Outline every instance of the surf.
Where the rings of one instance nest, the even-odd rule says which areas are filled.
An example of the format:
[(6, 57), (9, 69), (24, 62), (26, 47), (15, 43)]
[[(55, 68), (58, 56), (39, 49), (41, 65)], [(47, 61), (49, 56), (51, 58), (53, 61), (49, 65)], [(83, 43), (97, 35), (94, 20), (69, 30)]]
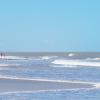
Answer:
[(100, 67), (100, 62), (95, 62), (82, 60), (67, 60), (57, 59), (59, 60), (55, 60), (51, 63), (57, 65), (65, 65), (63, 66), (57, 66), (60, 67), (71, 67), (69, 66), (73, 67), (86, 66), (96, 67)]

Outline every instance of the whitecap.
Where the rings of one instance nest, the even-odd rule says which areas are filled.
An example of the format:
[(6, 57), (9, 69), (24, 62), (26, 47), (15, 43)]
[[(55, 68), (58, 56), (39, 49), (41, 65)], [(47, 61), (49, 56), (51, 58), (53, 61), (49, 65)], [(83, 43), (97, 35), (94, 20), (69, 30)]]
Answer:
[[(66, 67), (70, 67), (71, 66), (75, 67), (84, 66), (89, 66), (96, 67), (100, 67), (100, 62), (94, 62), (90, 61), (78, 60), (62, 60), (58, 59), (60, 60), (56, 60), (52, 62), (53, 64), (60, 65), (64, 65)], [(59, 65), (59, 67), (60, 67), (60, 66)]]
[(68, 56), (71, 57), (75, 55), (74, 53), (69, 53)]
[(27, 60), (32, 58), (25, 57), (13, 56), (4, 56), (1, 58), (0, 59), (9, 60)]

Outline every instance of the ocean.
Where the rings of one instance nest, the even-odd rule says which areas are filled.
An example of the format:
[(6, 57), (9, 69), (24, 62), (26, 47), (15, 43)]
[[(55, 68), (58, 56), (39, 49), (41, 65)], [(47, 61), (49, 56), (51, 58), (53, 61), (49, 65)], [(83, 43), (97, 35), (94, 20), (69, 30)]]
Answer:
[(85, 83), (89, 83), (94, 84), (94, 88), (83, 88), (63, 89), (58, 90), (54, 89), (55, 90), (49, 90), (51, 89), (40, 91), (42, 90), (36, 91), (28, 91), (4, 92), (0, 92), (0, 100), (100, 100), (100, 53), (96, 52), (50, 52), (33, 52), (35, 53), (29, 52), (19, 52), (17, 53), (5, 53), (5, 57), (4, 55), (1, 59), (0, 57), (0, 78), (15, 79), (20, 79), (32, 80), (36, 79), (37, 80), (56, 81), (62, 82), (65, 81), (74, 82)]

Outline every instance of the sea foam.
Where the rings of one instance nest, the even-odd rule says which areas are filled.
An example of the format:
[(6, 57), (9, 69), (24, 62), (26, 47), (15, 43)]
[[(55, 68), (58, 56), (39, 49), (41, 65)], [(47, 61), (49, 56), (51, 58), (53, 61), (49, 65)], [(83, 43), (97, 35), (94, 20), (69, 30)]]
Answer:
[(63, 66), (57, 66), (60, 67), (70, 67), (71, 66), (72, 67), (85, 66), (100, 67), (100, 62), (95, 62), (89, 61), (75, 60), (56, 60), (51, 63), (59, 65), (65, 65)]
[(71, 57), (75, 55), (74, 53), (69, 53), (68, 56)]
[(21, 64), (0, 64), (0, 67), (4, 67), (11, 66), (19, 66)]
[[(100, 83), (98, 82), (75, 81), (75, 80), (71, 81), (70, 80), (54, 80), (54, 79), (41, 79), (41, 78), (34, 78), (33, 80), (32, 78), (21, 78), (21, 77), (19, 78), (19, 77), (10, 77), (8, 76), (8, 77), (0, 76), (0, 78), (9, 79), (13, 80), (14, 79), (14, 80), (39, 81), (41, 82), (41, 81), (44, 81), (44, 82), (58, 82), (59, 83), (60, 82), (60, 83), (73, 83), (74, 84), (74, 83), (77, 83), (78, 84), (79, 83), (79, 84), (87, 84), (87, 85), (92, 85), (92, 87), (91, 88), (84, 88), (84, 87), (83, 88), (76, 88), (75, 90), (78, 89), (80, 90), (80, 89), (100, 89)], [(72, 89), (61, 89), (59, 90), (59, 89), (57, 91), (60, 91), (60, 90), (62, 91), (62, 90), (72, 90)], [(45, 90), (42, 90), (42, 91), (45, 91)], [(46, 91), (49, 91), (49, 90), (46, 90)], [(50, 90), (51, 92), (52, 90)], [(40, 90), (41, 91), (41, 90)], [(27, 92), (27, 91), (26, 92)]]
[(3, 56), (5, 57), (0, 57), (0, 59), (9, 60), (27, 60), (31, 58), (29, 58), (16, 56)]

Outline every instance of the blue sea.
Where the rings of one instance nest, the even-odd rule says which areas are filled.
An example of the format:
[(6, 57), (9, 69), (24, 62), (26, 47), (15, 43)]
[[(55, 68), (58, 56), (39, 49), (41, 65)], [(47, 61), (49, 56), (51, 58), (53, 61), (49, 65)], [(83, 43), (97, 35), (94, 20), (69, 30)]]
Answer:
[(100, 100), (100, 84), (99, 86), (100, 80), (100, 53), (94, 52), (51, 52), (53, 53), (45, 52), (34, 52), (36, 53), (28, 52), (30, 53), (25, 52), (19, 53), (5, 53), (5, 56), (1, 58), (0, 59), (0, 78), (15, 78), (20, 79), (24, 78), (25, 79), (33, 79), (48, 80), (52, 80), (69, 81), (73, 82), (74, 81), (81, 82), (94, 83), (97, 85), (96, 88), (92, 89), (84, 89), (86, 88), (80, 89), (69, 89), (58, 91), (54, 90), (50, 91), (42, 91), (20, 92), (12, 93), (14, 92), (8, 93), (0, 93), (0, 100)]

